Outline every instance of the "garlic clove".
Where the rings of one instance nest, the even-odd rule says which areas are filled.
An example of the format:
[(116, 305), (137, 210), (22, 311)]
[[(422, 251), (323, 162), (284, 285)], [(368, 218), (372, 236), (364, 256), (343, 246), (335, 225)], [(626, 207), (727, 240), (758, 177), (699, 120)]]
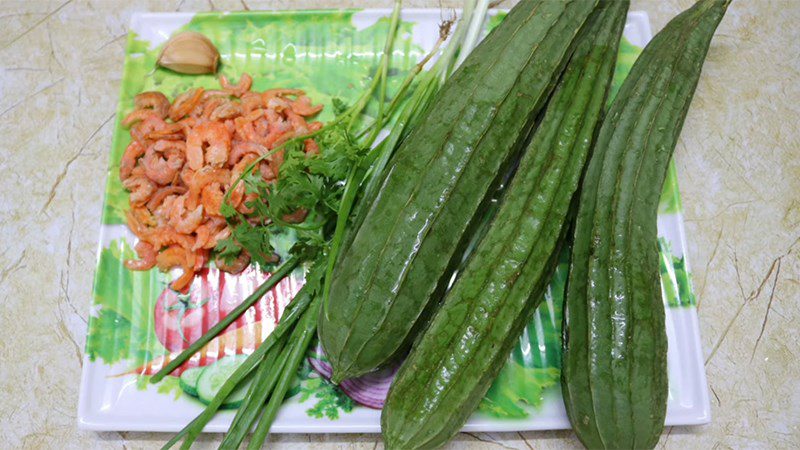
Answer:
[(188, 74), (204, 74), (216, 72), (220, 56), (218, 51), (208, 38), (197, 32), (186, 31), (173, 36), (166, 43), (157, 60), (158, 65), (179, 73)]

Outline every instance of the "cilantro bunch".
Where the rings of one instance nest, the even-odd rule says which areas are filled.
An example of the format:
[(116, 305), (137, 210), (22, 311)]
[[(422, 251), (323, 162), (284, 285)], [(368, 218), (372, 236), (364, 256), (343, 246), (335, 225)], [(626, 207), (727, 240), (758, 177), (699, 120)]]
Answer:
[[(263, 268), (272, 268), (275, 254), (271, 237), (287, 228), (295, 229), (297, 242), (291, 252), (294, 256), (302, 253), (304, 259), (309, 259), (319, 252), (324, 250), (331, 233), (331, 224), (336, 222), (348, 175), (367, 153), (369, 148), (355, 140), (340, 119), (332, 124), (323, 128), (313, 137), (321, 150), (318, 154), (308, 155), (304, 152), (304, 141), (311, 135), (291, 140), (284, 145), (253, 162), (237, 183), (243, 183), (246, 194), (256, 194), (255, 198), (244, 203), (252, 212), (245, 214), (238, 211), (225, 201), (221, 208), (221, 212), (228, 222), (232, 232), (230, 237), (219, 242), (215, 249), (219, 257), (229, 260), (235, 259), (243, 249), (250, 254), (253, 261)], [(275, 182), (266, 182), (257, 170), (257, 164), (278, 150), (284, 151), (284, 159)], [(299, 224), (289, 222), (284, 218), (304, 210), (306, 218)]]

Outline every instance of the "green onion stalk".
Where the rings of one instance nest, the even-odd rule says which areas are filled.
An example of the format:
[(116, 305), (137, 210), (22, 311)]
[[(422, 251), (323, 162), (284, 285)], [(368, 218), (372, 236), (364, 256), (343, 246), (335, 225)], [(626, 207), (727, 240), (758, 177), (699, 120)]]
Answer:
[[(164, 448), (170, 448), (182, 440), (181, 448), (189, 448), (231, 393), (244, 383), (250, 383), (246, 396), (220, 446), (224, 449), (240, 448), (249, 432), (253, 430), (247, 449), (260, 448), (264, 441), (312, 340), (316, 334), (318, 314), (325, 311), (333, 272), (340, 249), (347, 244), (363, 218), (364, 207), (376, 194), (384, 171), (396, 149), (418, 121), (434, 95), (477, 43), (485, 21), (489, 0), (466, 0), (458, 26), (451, 35), (452, 21), (447, 21), (440, 25), (440, 36), (433, 49), (409, 71), (392, 99), (387, 101), (387, 85), (393, 49), (400, 22), (401, 4), (399, 0), (395, 4), (389, 22), (388, 36), (374, 76), (362, 95), (350, 106), (317, 131), (291, 139), (256, 159), (235, 182), (224, 198), (225, 205), (229, 203), (229, 195), (260, 162), (288, 146), (327, 132), (336, 127), (344, 128), (357, 144), (368, 149), (349, 169), (336, 211), (333, 230), (324, 236), (324, 245), (315, 251), (293, 256), (278, 266), (267, 280), (221, 321), (150, 378), (155, 384), (179, 367), (235, 320), (285, 277), (302, 265), (307, 265), (306, 282), (287, 307), (275, 329), (243, 362), (222, 385), (218, 393), (200, 414), (165, 444)], [(377, 116), (365, 125), (361, 125), (364, 111), (372, 101), (377, 101)], [(299, 229), (326, 229), (324, 217), (322, 223), (300, 224)], [(243, 221), (247, 218), (237, 212), (230, 212), (235, 220)], [(226, 211), (236, 211), (230, 206)]]

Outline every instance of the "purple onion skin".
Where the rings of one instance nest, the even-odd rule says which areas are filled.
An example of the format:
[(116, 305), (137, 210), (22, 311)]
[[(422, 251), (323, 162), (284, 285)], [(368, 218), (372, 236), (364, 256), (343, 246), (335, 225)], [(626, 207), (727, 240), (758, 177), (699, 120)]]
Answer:
[[(370, 408), (379, 410), (382, 409), (390, 386), (395, 375), (399, 367), (399, 363), (393, 366), (355, 378), (343, 380), (338, 386), (346, 395), (359, 404)], [(328, 381), (332, 373), (332, 368), (328, 362), (321, 359), (309, 357), (309, 362), (314, 369), (318, 373)], [(317, 354), (322, 354), (322, 349), (317, 347)]]

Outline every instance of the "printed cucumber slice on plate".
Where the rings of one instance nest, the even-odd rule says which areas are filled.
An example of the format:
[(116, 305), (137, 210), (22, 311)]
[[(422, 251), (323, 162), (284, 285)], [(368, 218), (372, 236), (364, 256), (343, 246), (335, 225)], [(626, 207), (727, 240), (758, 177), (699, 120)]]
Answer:
[(184, 392), (191, 396), (198, 397), (197, 386), (198, 380), (202, 373), (205, 369), (205, 367), (195, 367), (183, 371), (179, 379), (179, 385)]
[[(222, 386), (236, 369), (247, 359), (247, 355), (236, 355), (234, 356), (227, 356), (204, 368), (197, 379), (196, 388), (197, 396), (203, 403), (208, 404), (212, 401)], [(247, 392), (250, 382), (248, 377), (231, 393), (221, 406), (224, 409), (233, 409), (238, 407), (242, 402)]]

